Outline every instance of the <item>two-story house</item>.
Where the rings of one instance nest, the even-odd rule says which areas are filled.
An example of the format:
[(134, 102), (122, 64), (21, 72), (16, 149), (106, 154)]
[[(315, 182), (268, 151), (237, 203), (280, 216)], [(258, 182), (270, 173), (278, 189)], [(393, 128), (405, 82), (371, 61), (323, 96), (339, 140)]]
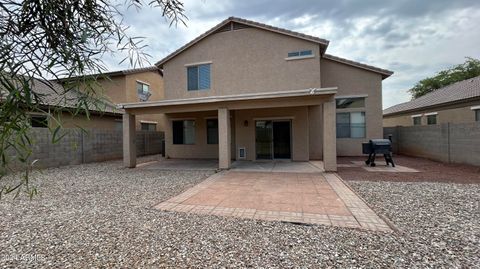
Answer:
[(164, 73), (165, 100), (122, 104), (118, 107), (124, 108), (124, 156), (125, 166), (135, 167), (134, 127), (135, 117), (147, 114), (165, 113), (165, 130), (166, 156), (170, 158), (219, 158), (219, 168), (229, 168), (232, 160), (265, 160), (286, 159), (294, 161), (323, 160), (326, 171), (336, 171), (336, 155), (361, 155), (361, 143), (368, 138), (382, 137), (382, 80), (390, 76), (393, 72), (326, 54), (329, 41), (319, 38), (239, 18), (230, 17), (208, 31), (156, 63)]

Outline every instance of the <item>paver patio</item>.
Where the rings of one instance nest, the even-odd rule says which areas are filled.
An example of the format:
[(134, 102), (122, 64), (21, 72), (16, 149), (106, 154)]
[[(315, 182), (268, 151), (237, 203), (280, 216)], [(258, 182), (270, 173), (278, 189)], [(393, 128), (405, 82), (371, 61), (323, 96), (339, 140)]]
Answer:
[(213, 175), (204, 181), (181, 194), (155, 206), (156, 209), (163, 210), (246, 218), (312, 224), (320, 224), (383, 231), (391, 231), (390, 227), (361, 199), (341, 181), (337, 174), (320, 172), (314, 173), (268, 172), (236, 171), (225, 171)]

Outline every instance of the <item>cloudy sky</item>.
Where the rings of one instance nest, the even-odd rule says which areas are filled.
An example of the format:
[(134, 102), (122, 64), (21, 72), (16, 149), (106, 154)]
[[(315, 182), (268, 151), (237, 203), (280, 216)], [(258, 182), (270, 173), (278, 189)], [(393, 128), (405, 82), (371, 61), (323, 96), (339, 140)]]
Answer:
[[(132, 27), (128, 30), (136, 36), (143, 36), (148, 47), (146, 51), (152, 56), (150, 62), (154, 63), (176, 49), (230, 16), (236, 16), (316, 36), (330, 40), (327, 53), (391, 70), (396, 74), (383, 81), (383, 108), (411, 99), (407, 91), (419, 80), (452, 65), (462, 63), (466, 56), (480, 58), (480, 0), (398, 0), (394, 1), (378, 0), (360, 0), (356, 1), (338, 0), (271, 1), (263, 0), (184, 0), (184, 6), (188, 17), (187, 26), (180, 25), (170, 27), (161, 14), (161, 10), (146, 8), (139, 11), (130, 8), (126, 13), (125, 23)], [(118, 65), (122, 57), (118, 55), (105, 58), (108, 67), (112, 70), (116, 70), (130, 67), (126, 64)]]

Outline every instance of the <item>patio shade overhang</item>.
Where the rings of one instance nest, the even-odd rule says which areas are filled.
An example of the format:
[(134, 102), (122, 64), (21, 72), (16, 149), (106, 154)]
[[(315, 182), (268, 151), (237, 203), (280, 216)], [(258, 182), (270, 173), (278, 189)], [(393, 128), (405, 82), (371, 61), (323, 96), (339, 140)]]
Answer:
[(326, 88), (313, 88), (297, 90), (272, 92), (252, 93), (234, 95), (216, 96), (194, 98), (167, 100), (144, 102), (126, 103), (118, 104), (117, 107), (123, 109), (130, 114), (145, 114), (189, 112), (215, 110), (219, 108), (226, 108), (230, 110), (263, 108), (284, 107), (305, 106), (318, 105), (330, 100), (337, 92), (337, 87), (330, 87)]

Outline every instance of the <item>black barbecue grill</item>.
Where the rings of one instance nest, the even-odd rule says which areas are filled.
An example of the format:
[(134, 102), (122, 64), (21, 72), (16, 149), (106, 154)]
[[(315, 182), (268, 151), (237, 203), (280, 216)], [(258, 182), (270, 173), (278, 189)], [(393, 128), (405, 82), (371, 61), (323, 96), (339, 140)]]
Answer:
[(363, 154), (369, 154), (368, 158), (365, 162), (366, 164), (371, 166), (375, 166), (375, 160), (376, 154), (383, 154), (387, 165), (388, 167), (389, 163), (394, 167), (395, 167), (395, 165), (392, 158), (392, 151), (391, 140), (387, 139), (372, 139), (368, 142), (362, 143), (362, 150)]

